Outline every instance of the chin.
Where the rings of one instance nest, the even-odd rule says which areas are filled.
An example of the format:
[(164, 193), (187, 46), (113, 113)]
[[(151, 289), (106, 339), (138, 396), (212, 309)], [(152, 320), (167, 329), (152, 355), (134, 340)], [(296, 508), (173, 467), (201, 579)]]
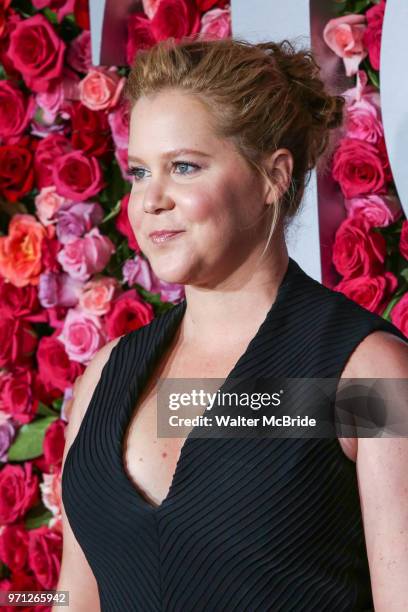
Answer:
[(161, 280), (168, 283), (177, 284), (187, 284), (187, 280), (189, 277), (188, 270), (183, 269), (179, 266), (170, 266), (168, 262), (164, 262), (160, 265), (161, 264), (154, 265), (151, 261), (151, 266), (156, 276)]

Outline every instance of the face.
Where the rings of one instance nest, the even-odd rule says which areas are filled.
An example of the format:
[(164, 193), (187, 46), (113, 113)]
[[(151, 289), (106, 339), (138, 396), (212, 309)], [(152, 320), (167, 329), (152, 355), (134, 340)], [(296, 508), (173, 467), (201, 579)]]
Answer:
[[(165, 91), (150, 97), (141, 97), (133, 107), (130, 118), (129, 159), (133, 182), (128, 209), (129, 219), (137, 240), (157, 276), (164, 281), (186, 285), (215, 286), (247, 262), (251, 254), (260, 252), (264, 246), (268, 228), (265, 219), (264, 186), (259, 176), (237, 151), (229, 140), (218, 138), (214, 131), (211, 114), (201, 102), (190, 95), (175, 91)], [(180, 231), (169, 239), (159, 242), (152, 240), (150, 233), (164, 230)]]

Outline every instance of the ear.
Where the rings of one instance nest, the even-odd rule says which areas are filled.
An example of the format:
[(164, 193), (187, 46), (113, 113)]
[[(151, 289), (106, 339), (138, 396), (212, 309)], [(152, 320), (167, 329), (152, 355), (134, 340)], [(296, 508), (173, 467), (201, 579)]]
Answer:
[(281, 148), (274, 152), (274, 153), (264, 157), (263, 164), (264, 167), (270, 180), (265, 182), (264, 202), (267, 204), (272, 204), (279, 200), (289, 188), (293, 170), (293, 157), (291, 153), (288, 149)]

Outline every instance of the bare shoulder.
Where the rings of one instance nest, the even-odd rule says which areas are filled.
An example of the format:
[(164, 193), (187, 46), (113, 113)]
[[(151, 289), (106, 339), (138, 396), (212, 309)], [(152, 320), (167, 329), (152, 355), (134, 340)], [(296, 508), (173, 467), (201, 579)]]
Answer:
[(358, 345), (350, 357), (342, 374), (343, 377), (358, 378), (403, 378), (408, 377), (408, 342), (393, 334), (385, 331), (378, 330), (367, 335)]

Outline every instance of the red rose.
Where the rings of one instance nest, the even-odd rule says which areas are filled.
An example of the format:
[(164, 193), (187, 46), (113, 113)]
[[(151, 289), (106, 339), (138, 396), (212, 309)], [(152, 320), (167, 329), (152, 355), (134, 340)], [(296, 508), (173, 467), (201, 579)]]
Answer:
[(115, 223), (116, 229), (127, 238), (129, 247), (137, 253), (142, 252), (138, 244), (130, 223), (128, 216), (128, 206), (130, 195), (131, 194), (127, 194), (122, 198), (119, 215), (116, 218)]
[(0, 138), (7, 139), (20, 135), (27, 128), (35, 110), (35, 99), (31, 96), (25, 96), (21, 90), (15, 84), (2, 80), (0, 83)]
[(152, 47), (157, 42), (151, 30), (151, 21), (142, 13), (134, 13), (129, 16), (127, 24), (128, 36), (126, 48), (126, 56), (128, 65), (132, 65), (135, 56), (140, 49), (147, 49)]
[(53, 170), (53, 179), (57, 192), (64, 197), (77, 201), (84, 201), (97, 194), (105, 186), (98, 160), (94, 157), (87, 157), (80, 151), (73, 151), (58, 158), (55, 162)]
[(56, 419), (46, 430), (43, 444), (44, 458), (47, 465), (51, 467), (57, 465), (61, 465), (62, 461), (65, 442), (65, 423), (60, 419)]
[(141, 300), (135, 289), (132, 289), (125, 292), (113, 302), (111, 310), (105, 317), (106, 329), (109, 339), (113, 339), (145, 325), (152, 321), (154, 317), (154, 312), (151, 305)]
[(168, 38), (173, 36), (177, 42), (186, 36), (191, 35), (199, 32), (201, 23), (201, 16), (196, 4), (188, 0), (161, 0), (158, 5), (151, 23), (151, 30), (157, 41), (169, 39)]
[(23, 365), (29, 363), (37, 345), (38, 340), (36, 335), (31, 326), (26, 321), (13, 317), (10, 313), (3, 311), (0, 317), (0, 367), (8, 367), (14, 365)]
[(48, 20), (41, 13), (34, 16), (20, 21), (11, 34), (8, 55), (13, 62), (16, 68), (20, 71), (27, 86), (35, 92), (46, 92), (56, 84), (56, 80), (61, 78), (64, 58), (65, 44), (56, 34)]
[(7, 18), (3, 21), (2, 30), (0, 37), (0, 63), (3, 67), (5, 72), (8, 77), (16, 79), (20, 79), (20, 74), (7, 54), (10, 40), (10, 36), (16, 26), (22, 19), (19, 13), (10, 8), (7, 13)]
[(26, 565), (28, 552), (28, 542), (29, 538), (28, 533), (23, 524), (17, 524), (4, 526), (0, 536), (0, 558), (11, 570), (16, 571), (24, 569)]
[(107, 114), (102, 111), (92, 111), (80, 102), (74, 102), (71, 110), (72, 128), (72, 137), (71, 141), (74, 148), (82, 150), (83, 152), (96, 157), (102, 157), (113, 154), (114, 150)]
[[(13, 591), (37, 591), (41, 590), (41, 586), (33, 576), (23, 571), (15, 571), (9, 579), (0, 580), (0, 589), (8, 592)], [(18, 608), (19, 612), (35, 612), (39, 611), (44, 612), (44, 604), (33, 606), (31, 602), (28, 601), (28, 605), (24, 606), (19, 605)], [(16, 606), (14, 605), (6, 606), (8, 605), (2, 605), (2, 612), (15, 612)], [(49, 612), (49, 608), (45, 608), (45, 612)]]
[(356, 215), (343, 221), (336, 233), (333, 248), (333, 262), (337, 270), (343, 277), (348, 278), (369, 275), (375, 276), (383, 273), (383, 266), (386, 255), (386, 243), (384, 237), (370, 227), (362, 216)]
[(56, 158), (72, 150), (72, 148), (68, 140), (62, 134), (51, 134), (40, 141), (36, 149), (34, 163), (37, 185), (40, 190), (43, 187), (53, 185), (52, 171)]
[(62, 534), (57, 531), (52, 530), (43, 524), (40, 528), (29, 530), (29, 547), (28, 552), (29, 560), (29, 564), (39, 584), (46, 589), (52, 589), (56, 587), (60, 571), (62, 552)]
[(40, 502), (39, 493), (39, 481), (38, 476), (34, 474), (31, 462), (26, 462), (22, 465), (18, 465), (6, 464), (0, 471), (0, 523), (13, 523), (23, 518), (28, 510)]
[(43, 267), (43, 272), (54, 272), (56, 273), (61, 272), (62, 268), (57, 259), (57, 255), (61, 248), (61, 244), (57, 239), (46, 236), (43, 241), (41, 247), (42, 251), (41, 256)]
[(22, 196), (27, 194), (32, 189), (34, 181), (33, 160), (31, 150), (22, 144), (12, 144), (0, 146), (0, 193), (6, 199), (12, 202), (18, 201)]
[(38, 406), (38, 399), (33, 395), (34, 374), (32, 371), (24, 369), (17, 369), (13, 372), (13, 376), (9, 377), (2, 386), (1, 397), (4, 411), (13, 416), (13, 418), (22, 424), (30, 423), (35, 417)]
[(40, 377), (47, 390), (58, 389), (63, 392), (68, 388), (72, 386), (77, 377), (83, 373), (85, 367), (81, 364), (70, 360), (65, 350), (63, 343), (53, 336), (45, 336), (40, 339), (36, 355)]
[(386, 182), (390, 182), (393, 181), (393, 178), (391, 169), (384, 137), (381, 137), (376, 144), (384, 172), (384, 177)]
[(201, 12), (205, 12), (213, 8), (222, 8), (227, 4), (228, 0), (195, 0), (197, 6)]
[(343, 138), (335, 152), (333, 159), (333, 177), (339, 183), (343, 193), (346, 198), (352, 198), (359, 195), (385, 192), (385, 177), (383, 165), (378, 148), (374, 145), (359, 139)]
[(385, 1), (381, 0), (379, 3), (367, 10), (365, 14), (367, 21), (367, 26), (363, 35), (363, 43), (368, 51), (370, 62), (375, 70), (380, 70), (380, 61), (381, 41), (385, 7)]
[(408, 260), (408, 220), (404, 220), (402, 224), (401, 232), (400, 236), (399, 247), (401, 253), (404, 258)]
[(23, 287), (16, 287), (12, 282), (7, 282), (2, 278), (0, 278), (0, 313), (5, 313), (16, 318), (23, 318), (28, 321), (35, 322), (48, 322), (47, 312), (41, 308), (38, 298), (38, 290), (32, 285), (27, 285)]
[(86, 30), (90, 30), (89, 11), (89, 4), (88, 0), (75, 0), (74, 14), (76, 23), (81, 29)]
[(398, 281), (394, 274), (386, 271), (384, 275), (372, 276), (362, 276), (354, 278), (342, 280), (334, 289), (345, 294), (345, 295), (359, 304), (368, 310), (378, 314), (382, 313), (388, 301), (397, 287)]
[(397, 327), (408, 337), (408, 293), (405, 294), (397, 303), (392, 309), (390, 315), (391, 320), (393, 324)]

